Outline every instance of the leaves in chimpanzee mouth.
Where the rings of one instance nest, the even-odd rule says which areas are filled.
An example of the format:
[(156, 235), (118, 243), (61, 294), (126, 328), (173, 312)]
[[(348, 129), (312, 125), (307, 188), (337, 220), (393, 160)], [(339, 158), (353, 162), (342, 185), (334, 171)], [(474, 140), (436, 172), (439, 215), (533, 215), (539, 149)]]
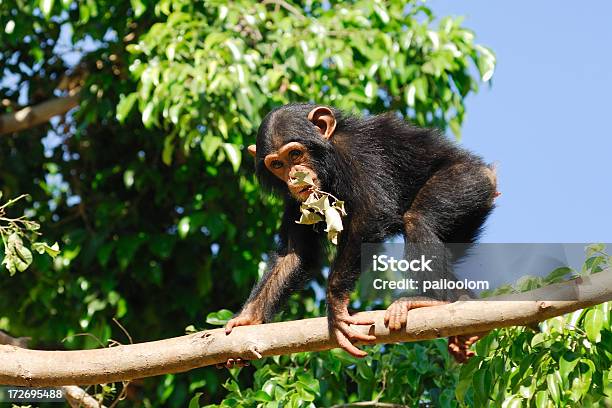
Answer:
[(312, 225), (324, 220), (326, 223), (326, 230), (329, 241), (336, 245), (338, 241), (338, 237), (343, 228), (342, 217), (347, 215), (344, 206), (344, 202), (339, 200), (329, 193), (319, 190), (316, 186), (310, 174), (303, 172), (296, 172), (294, 176), (293, 184), (297, 186), (312, 186), (312, 191), (309, 197), (300, 205), (301, 218), (295, 223), (308, 225)]

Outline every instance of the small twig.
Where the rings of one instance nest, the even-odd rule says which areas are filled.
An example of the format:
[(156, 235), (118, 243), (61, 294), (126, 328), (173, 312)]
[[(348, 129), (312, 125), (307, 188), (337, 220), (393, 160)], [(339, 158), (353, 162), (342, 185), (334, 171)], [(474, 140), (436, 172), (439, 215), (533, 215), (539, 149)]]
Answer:
[(133, 340), (131, 336), (124, 326), (120, 324), (120, 323), (117, 319), (113, 317), (112, 319), (119, 327), (122, 330), (129, 340), (129, 344), (133, 344)]
[(67, 336), (61, 340), (62, 343), (74, 337), (78, 337), (83, 336), (91, 337), (97, 341), (102, 347), (105, 347), (104, 343), (96, 336), (90, 333), (79, 333), (68, 336)]
[(29, 196), (29, 194), (23, 194), (19, 196), (6, 202), (6, 203), (1, 206), (0, 205), (0, 209), (4, 209), (10, 206), (16, 202), (24, 198)]
[(307, 18), (296, 8), (290, 4), (283, 0), (263, 0), (262, 3), (263, 5), (272, 4), (282, 7), (302, 20), (306, 20)]

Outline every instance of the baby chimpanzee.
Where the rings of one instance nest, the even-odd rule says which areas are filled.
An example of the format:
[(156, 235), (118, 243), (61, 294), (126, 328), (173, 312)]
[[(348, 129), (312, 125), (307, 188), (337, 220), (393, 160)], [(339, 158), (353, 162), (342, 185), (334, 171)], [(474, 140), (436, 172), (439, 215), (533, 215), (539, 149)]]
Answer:
[[(296, 172), (308, 172), (318, 189), (328, 192), (344, 201), (347, 213), (328, 281), (327, 293), (328, 317), (330, 332), (341, 347), (354, 356), (361, 357), (367, 354), (353, 345), (350, 340), (372, 341), (374, 336), (357, 333), (350, 325), (369, 325), (374, 322), (366, 318), (353, 316), (348, 312), (349, 296), (360, 273), (360, 251), (362, 243), (380, 242), (401, 232), (410, 243), (471, 243), (475, 241), (485, 220), (491, 211), (496, 194), (496, 177), (494, 171), (479, 157), (467, 151), (436, 131), (411, 126), (393, 113), (363, 118), (347, 115), (337, 109), (310, 104), (291, 104), (276, 109), (268, 114), (259, 128), (256, 144), (247, 148), (255, 158), (256, 173), (263, 186), (284, 197), (285, 209), (280, 232), (280, 246), (265, 275), (255, 287), (239, 315), (227, 322), (226, 333), (238, 326), (258, 324), (270, 320), (277, 309), (293, 290), (299, 289), (319, 269), (325, 233), (318, 232), (310, 225), (298, 224), (300, 204), (310, 196), (311, 188), (292, 184)], [(391, 329), (398, 329), (405, 325), (408, 309), (436, 305), (439, 301), (416, 298), (399, 300), (389, 308), (385, 321)], [(448, 349), (461, 361), (470, 355), (467, 348), (477, 337), (452, 338)], [(231, 360), (228, 365), (242, 362)]]

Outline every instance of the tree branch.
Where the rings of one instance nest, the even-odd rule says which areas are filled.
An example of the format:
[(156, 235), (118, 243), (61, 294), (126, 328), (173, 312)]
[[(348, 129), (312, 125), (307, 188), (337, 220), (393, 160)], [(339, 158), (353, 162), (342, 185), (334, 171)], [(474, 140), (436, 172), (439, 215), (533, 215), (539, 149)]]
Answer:
[[(67, 385), (69, 386), (62, 386), (63, 391), (67, 401), (72, 408), (107, 408), (100, 404), (96, 399), (92, 397), (83, 389), (77, 386)], [(0, 345), (11, 345), (19, 347), (26, 348), (30, 338), (26, 337), (15, 338), (1, 331), (0, 332)]]
[(30, 339), (29, 337), (23, 337), (15, 338), (0, 330), (0, 345), (11, 345), (19, 347), (26, 348), (28, 343)]
[(64, 114), (79, 104), (79, 93), (77, 92), (69, 96), (52, 99), (33, 106), (26, 107), (15, 112), (7, 113), (0, 115), (0, 135), (16, 132), (31, 128), (41, 124), (46, 123), (54, 116)]
[(72, 408), (106, 408), (105, 406), (100, 404), (96, 399), (89, 395), (86, 391), (81, 388), (77, 386), (71, 385), (66, 386), (62, 386), (67, 401)]
[[(114, 382), (183, 371), (224, 362), (229, 358), (249, 359), (307, 351), (321, 351), (337, 347), (337, 343), (329, 337), (327, 319), (323, 317), (310, 319), (235, 328), (229, 336), (221, 328), (170, 339), (103, 349), (74, 351), (38, 351), (9, 346), (0, 346), (0, 385), (53, 386), (75, 384), (94, 384)], [(512, 296), (506, 296), (484, 301), (461, 301), (446, 305), (412, 310), (405, 330), (390, 332), (383, 324), (384, 311), (363, 312), (376, 321), (370, 328), (359, 326), (356, 330), (373, 332), (377, 338), (376, 343), (387, 343), (417, 341), (487, 331), (491, 329), (532, 323), (612, 300), (612, 269), (593, 275)], [(550, 301), (541, 299), (576, 299), (569, 301)]]

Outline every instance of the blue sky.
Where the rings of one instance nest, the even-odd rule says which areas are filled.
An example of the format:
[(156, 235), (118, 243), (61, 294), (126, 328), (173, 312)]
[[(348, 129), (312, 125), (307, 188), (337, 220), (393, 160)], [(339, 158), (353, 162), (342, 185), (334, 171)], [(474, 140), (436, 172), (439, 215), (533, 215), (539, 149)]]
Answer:
[(498, 164), (499, 188), (503, 195), (497, 199), (498, 206), (488, 222), (482, 242), (612, 242), (612, 136), (609, 121), (612, 116), (612, 34), (611, 26), (612, 3), (601, 1), (578, 3), (521, 0), (509, 2), (432, 0), (427, 3), (437, 16), (452, 15), (465, 15), (464, 25), (474, 30), (477, 42), (490, 47), (496, 52), (498, 63), (491, 87), (483, 86), (478, 94), (469, 97), (467, 101), (467, 119), (463, 128), (462, 144)]

